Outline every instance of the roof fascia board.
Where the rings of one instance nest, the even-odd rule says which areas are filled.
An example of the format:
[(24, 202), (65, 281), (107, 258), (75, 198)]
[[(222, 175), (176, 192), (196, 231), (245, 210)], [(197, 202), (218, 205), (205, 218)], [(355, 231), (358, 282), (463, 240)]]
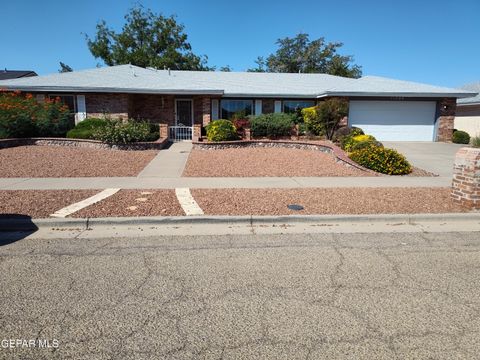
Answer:
[(61, 92), (70, 92), (93, 93), (134, 93), (142, 94), (185, 95), (222, 95), (224, 94), (223, 90), (163, 90), (147, 89), (125, 88), (117, 88), (99, 87), (95, 88), (79, 87), (48, 86), (27, 86), (1, 85), (0, 82), (0, 87), (4, 89), (10, 90), (33, 91), (46, 92), (50, 91)]
[(462, 98), (466, 98), (471, 97), (476, 95), (476, 93), (439, 93), (417, 92), (326, 92), (321, 94), (317, 95), (317, 98), (322, 98), (332, 96), (345, 96), (352, 97), (357, 96), (362, 97), (423, 97), (440, 98), (447, 97)]

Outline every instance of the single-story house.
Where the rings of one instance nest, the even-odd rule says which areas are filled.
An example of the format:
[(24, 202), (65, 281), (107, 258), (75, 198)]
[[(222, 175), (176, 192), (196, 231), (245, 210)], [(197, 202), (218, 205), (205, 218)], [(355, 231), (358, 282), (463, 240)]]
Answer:
[[(472, 97), (459, 99), (457, 102), (457, 109), (454, 124), (455, 129), (460, 130), (466, 131), (472, 137), (476, 136), (480, 136), (480, 94), (475, 95), (477, 96)], [(480, 93), (480, 82), (475, 83), (463, 86), (462, 89), (474, 92)]]
[(5, 70), (0, 70), (0, 80), (14, 79), (19, 78), (35, 76), (38, 74), (33, 71), (29, 70), (7, 70), (7, 68), (3, 69)]
[(77, 122), (89, 117), (108, 115), (119, 118), (137, 118), (189, 129), (195, 124), (207, 125), (212, 119), (229, 118), (240, 111), (246, 115), (277, 112), (290, 112), (299, 107), (309, 107), (326, 98), (337, 97), (348, 99), (349, 103), (348, 125), (360, 127), (380, 140), (409, 141), (451, 141), (457, 99), (476, 95), (471, 91), (446, 88), (379, 77), (367, 76), (357, 79), (346, 78), (323, 74), (185, 71), (159, 70), (128, 65), (121, 65), (80, 71), (4, 81), (0, 81), (0, 89), (26, 91), (35, 94), (39, 101), (48, 96), (60, 96), (76, 115)]

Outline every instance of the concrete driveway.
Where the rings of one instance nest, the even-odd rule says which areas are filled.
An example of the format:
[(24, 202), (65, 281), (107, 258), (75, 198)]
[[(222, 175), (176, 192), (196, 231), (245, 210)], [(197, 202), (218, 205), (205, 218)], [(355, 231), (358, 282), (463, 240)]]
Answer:
[(412, 164), (417, 167), (442, 176), (451, 177), (453, 173), (453, 164), (456, 152), (465, 145), (448, 143), (434, 142), (383, 142), (385, 147), (393, 148), (405, 155)]

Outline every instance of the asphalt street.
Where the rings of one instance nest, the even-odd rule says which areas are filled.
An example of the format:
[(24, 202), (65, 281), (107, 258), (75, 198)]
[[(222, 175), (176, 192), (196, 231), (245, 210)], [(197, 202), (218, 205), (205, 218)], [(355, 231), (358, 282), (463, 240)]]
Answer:
[[(0, 358), (5, 359), (422, 359), (478, 359), (480, 349), (480, 233), (473, 232), (438, 233), (400, 233), (346, 234), (337, 233), (321, 234), (198, 236), (156, 236), (121, 238), (21, 239), (9, 242), (5, 233), (0, 233), (5, 245), (0, 246)], [(34, 346), (24, 346), (29, 339)]]

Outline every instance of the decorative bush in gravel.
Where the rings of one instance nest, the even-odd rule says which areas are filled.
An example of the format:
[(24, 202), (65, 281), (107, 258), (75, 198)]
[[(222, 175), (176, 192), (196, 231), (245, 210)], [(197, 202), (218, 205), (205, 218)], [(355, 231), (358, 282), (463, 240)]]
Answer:
[(19, 138), (41, 136), (39, 137), (47, 136), (52, 137), (65, 136), (66, 132), (74, 126), (73, 119), (67, 106), (61, 103), (60, 98), (46, 98), (43, 103), (37, 102), (35, 98), (30, 94), (24, 94), (19, 91), (12, 92), (6, 91), (0, 91), (0, 138)]
[(106, 143), (121, 143), (125, 144), (130, 143), (147, 141), (150, 134), (150, 123), (139, 121), (129, 119), (129, 120), (125, 122), (118, 120), (108, 120), (105, 126), (98, 127), (93, 133), (93, 138)]
[(344, 138), (341, 143), (342, 147), (342, 149), (348, 152), (352, 151), (354, 146), (359, 143), (367, 142), (368, 143), (375, 143), (376, 141), (375, 137), (371, 135), (367, 135), (363, 134), (361, 135), (350, 135)]
[(292, 114), (280, 113), (272, 113), (268, 114), (264, 114), (252, 117), (251, 117), (250, 121), (252, 134), (255, 137), (263, 137), (274, 138), (282, 136), (288, 136), (291, 134), (294, 124), (294, 120)]
[(366, 147), (359, 150), (354, 151), (349, 154), (350, 158), (362, 166), (380, 173), (391, 175), (404, 175), (408, 174), (413, 170), (410, 164), (403, 155), (399, 153), (395, 150), (381, 147), (372, 144), (372, 145)]
[(67, 134), (67, 138), (82, 139), (95, 139), (94, 134), (96, 130), (103, 127), (107, 125), (107, 120), (99, 118), (88, 118), (76, 124), (75, 128), (70, 130)]
[(480, 136), (478, 137), (474, 137), (471, 139), (471, 143), (473, 147), (480, 148)]
[(228, 120), (221, 119), (213, 121), (206, 126), (207, 139), (210, 141), (216, 141), (214, 142), (223, 141), (229, 141), (238, 139), (237, 130), (232, 122)]
[(453, 143), (462, 144), (469, 144), (470, 142), (470, 137), (468, 133), (464, 131), (458, 130), (453, 133), (452, 141)]

